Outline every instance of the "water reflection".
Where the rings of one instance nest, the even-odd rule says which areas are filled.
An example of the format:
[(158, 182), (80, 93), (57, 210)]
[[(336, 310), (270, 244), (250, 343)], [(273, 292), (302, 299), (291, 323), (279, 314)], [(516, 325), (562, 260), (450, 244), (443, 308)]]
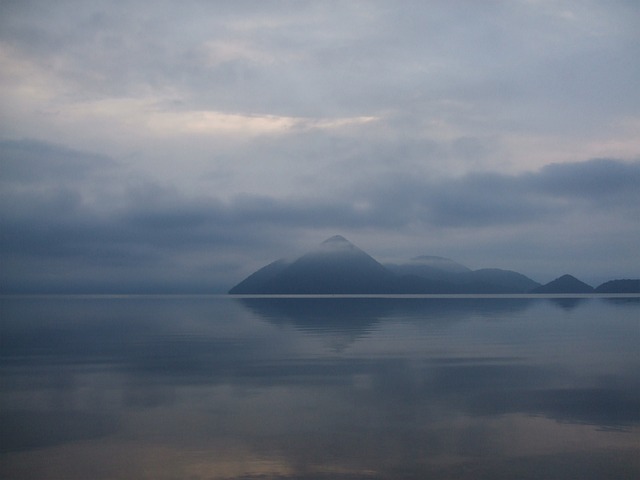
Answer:
[(330, 298), (246, 299), (178, 297), (68, 298), (2, 298), (0, 422), (3, 430), (0, 475), (4, 478), (419, 478), (550, 478), (628, 478), (637, 478), (640, 407), (638, 302), (612, 302), (589, 298), (568, 305), (542, 299), (436, 298)]
[(561, 308), (568, 311), (572, 310), (576, 308), (580, 305), (584, 303), (590, 301), (585, 298), (567, 298), (561, 297), (559, 298), (551, 298), (550, 301), (554, 303)]
[(447, 322), (463, 319), (469, 315), (479, 315), (492, 318), (501, 318), (526, 309), (534, 300), (529, 298), (479, 298), (461, 297), (457, 298), (393, 297), (330, 297), (326, 298), (310, 297), (290, 298), (264, 297), (240, 298), (239, 302), (265, 319), (277, 324), (288, 322), (305, 331), (361, 331), (366, 334), (382, 320), (407, 319), (417, 319), (423, 322)]

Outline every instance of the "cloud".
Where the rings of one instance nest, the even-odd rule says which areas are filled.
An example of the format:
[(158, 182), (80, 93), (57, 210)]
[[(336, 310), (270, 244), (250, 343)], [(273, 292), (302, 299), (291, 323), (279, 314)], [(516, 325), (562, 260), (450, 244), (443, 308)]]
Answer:
[(163, 113), (148, 119), (148, 127), (164, 135), (177, 135), (187, 133), (223, 135), (240, 135), (244, 137), (255, 135), (282, 134), (294, 130), (325, 129), (336, 129), (356, 125), (364, 124), (377, 120), (372, 116), (364, 116), (349, 118), (338, 118), (318, 120), (299, 117), (293, 117), (266, 115), (247, 115), (231, 114), (213, 111), (189, 111), (187, 112)]
[[(515, 261), (532, 253), (556, 260), (570, 246), (585, 262), (612, 247), (620, 252), (605, 255), (596, 270), (620, 264), (638, 238), (636, 195), (640, 118), (638, 115), (639, 8), (632, 2), (593, 1), (578, 9), (571, 2), (187, 2), (179, 6), (161, 1), (151, 10), (145, 2), (3, 2), (0, 15), (0, 147), (3, 163), (0, 214), (12, 273), (27, 279), (31, 252), (41, 258), (56, 249), (85, 265), (103, 259), (130, 259), (111, 273), (134, 278), (134, 256), (147, 265), (147, 276), (160, 277), (160, 264), (187, 277), (196, 264), (230, 284), (283, 251), (297, 251), (338, 232), (364, 246), (391, 256), (389, 245), (397, 245), (399, 256), (433, 253), (460, 255), (465, 261), (481, 256), (482, 262)], [(50, 278), (72, 278), (53, 253)]]
[(574, 164), (554, 164), (546, 166), (536, 175), (529, 179), (536, 189), (560, 197), (571, 197), (587, 199), (596, 204), (600, 202), (619, 201), (620, 205), (633, 204), (639, 193), (637, 187), (640, 181), (640, 168), (638, 162), (632, 163), (623, 162), (613, 159), (595, 159), (590, 161)]
[(83, 180), (93, 172), (114, 167), (117, 163), (103, 155), (80, 151), (53, 144), (31, 140), (21, 140), (15, 141), (7, 140), (0, 143), (2, 155), (2, 172), (0, 180), (9, 186), (13, 183), (26, 184), (37, 182), (50, 182), (53, 178), (57, 181), (63, 180), (70, 183)]
[(374, 186), (366, 193), (383, 209), (398, 212), (398, 216), (418, 215), (426, 222), (434, 225), (467, 227), (471, 226), (484, 227), (499, 224), (528, 223), (550, 217), (566, 215), (576, 210), (587, 209), (601, 210), (615, 207), (632, 217), (637, 213), (637, 204), (640, 197), (636, 186), (640, 178), (640, 163), (608, 159), (596, 159), (591, 161), (549, 165), (536, 172), (509, 175), (497, 173), (475, 173), (457, 177), (420, 180), (420, 178), (402, 176)]
[[(511, 175), (491, 173), (425, 179), (398, 175), (372, 184), (367, 176), (350, 180), (329, 198), (306, 195), (265, 195), (247, 194), (224, 198), (213, 195), (189, 195), (169, 185), (156, 184), (144, 179), (127, 179), (128, 170), (107, 157), (34, 141), (0, 141), (2, 163), (1, 254), (6, 261), (2, 279), (5, 290), (18, 280), (38, 279), (38, 284), (78, 285), (93, 276), (97, 289), (102, 275), (113, 286), (135, 277), (136, 290), (158, 282), (144, 276), (174, 270), (161, 281), (165, 288), (202, 288), (232, 284), (233, 271), (215, 273), (217, 265), (243, 269), (254, 268), (257, 258), (274, 260), (290, 249), (302, 249), (300, 241), (315, 232), (315, 242), (321, 241), (325, 232), (378, 232), (384, 238), (393, 233), (455, 229), (473, 235), (501, 227), (481, 242), (498, 242), (505, 231), (523, 228), (544, 236), (550, 225), (583, 215), (581, 228), (587, 231), (597, 228), (587, 223), (597, 215), (607, 215), (612, 237), (636, 218), (640, 198), (636, 187), (640, 174), (640, 163), (609, 159), (548, 166), (538, 171)], [(51, 266), (51, 271), (38, 270), (37, 264)], [(253, 266), (240, 265), (243, 257)], [(184, 283), (191, 273), (193, 279)]]

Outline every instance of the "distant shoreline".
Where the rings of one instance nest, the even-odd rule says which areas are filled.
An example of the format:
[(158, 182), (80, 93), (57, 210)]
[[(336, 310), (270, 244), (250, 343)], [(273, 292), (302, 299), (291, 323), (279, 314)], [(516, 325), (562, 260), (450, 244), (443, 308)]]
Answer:
[(75, 298), (119, 298), (142, 297), (152, 298), (169, 297), (202, 298), (231, 298), (235, 299), (248, 298), (272, 298), (276, 299), (299, 298), (359, 298), (422, 299), (463, 299), (467, 298), (488, 299), (509, 299), (582, 298), (640, 298), (640, 293), (560, 293), (556, 294), (536, 293), (490, 294), (240, 294), (218, 293), (205, 294), (199, 293), (123, 293), (119, 294), (109, 293), (11, 293), (7, 294), (0, 294), (0, 299), (5, 298), (60, 298), (64, 297)]

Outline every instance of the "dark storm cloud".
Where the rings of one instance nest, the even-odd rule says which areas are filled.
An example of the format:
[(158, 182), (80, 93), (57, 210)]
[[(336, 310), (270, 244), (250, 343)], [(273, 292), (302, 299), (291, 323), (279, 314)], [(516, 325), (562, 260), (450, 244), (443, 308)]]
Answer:
[(386, 211), (389, 216), (394, 213), (409, 222), (419, 218), (426, 223), (460, 227), (526, 223), (552, 216), (562, 216), (572, 211), (586, 209), (600, 210), (615, 207), (630, 217), (636, 216), (640, 193), (637, 188), (640, 177), (640, 163), (606, 159), (596, 159), (591, 161), (548, 165), (537, 172), (511, 175), (494, 173), (470, 174), (455, 178), (448, 178), (429, 181), (413, 177), (396, 178), (374, 186), (368, 194), (381, 212)]
[(528, 182), (535, 188), (559, 197), (570, 197), (587, 199), (595, 203), (602, 201), (607, 203), (611, 201), (620, 203), (621, 205), (631, 203), (638, 198), (639, 193), (638, 186), (640, 182), (640, 164), (621, 162), (614, 159), (597, 159), (577, 164), (554, 164), (546, 166), (536, 175), (532, 175)]
[[(170, 269), (173, 273), (164, 281), (169, 289), (172, 277), (193, 276), (190, 285), (233, 282), (222, 277), (204, 279), (203, 264), (215, 269), (212, 264), (241, 251), (262, 250), (270, 244), (279, 257), (296, 245), (295, 233), (334, 230), (372, 229), (383, 232), (419, 224), (426, 228), (453, 227), (472, 231), (493, 226), (529, 225), (591, 211), (603, 211), (625, 223), (637, 218), (640, 195), (637, 189), (640, 179), (640, 164), (609, 159), (548, 166), (536, 172), (512, 175), (489, 173), (425, 180), (397, 175), (375, 184), (355, 180), (331, 198), (262, 196), (247, 194), (225, 199), (210, 195), (190, 196), (169, 186), (127, 179), (127, 171), (108, 158), (39, 142), (0, 142), (2, 164), (1, 255), (4, 260), (2, 288), (7, 289), (19, 278), (27, 290), (29, 279), (38, 279), (39, 284), (61, 281), (76, 285), (87, 275), (97, 282), (102, 273), (113, 285), (132, 277), (144, 283), (143, 275)], [(191, 265), (184, 257), (200, 258)], [(106, 177), (111, 181), (108, 186), (101, 185)]]
[(19, 141), (0, 141), (0, 150), (2, 154), (2, 172), (0, 179), (3, 183), (26, 183), (42, 181), (53, 179), (64, 179), (70, 183), (84, 178), (93, 171), (105, 169), (115, 166), (115, 162), (106, 156), (70, 149), (60, 145), (56, 145), (30, 140), (23, 140)]

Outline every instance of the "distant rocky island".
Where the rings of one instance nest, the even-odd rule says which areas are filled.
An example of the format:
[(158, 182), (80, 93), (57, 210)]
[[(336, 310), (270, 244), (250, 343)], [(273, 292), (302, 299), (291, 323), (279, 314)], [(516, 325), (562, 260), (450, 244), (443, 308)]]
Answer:
[(294, 260), (278, 260), (258, 270), (229, 290), (228, 294), (241, 295), (259, 294), (263, 295), (290, 294), (508, 294), (529, 293), (552, 294), (601, 293), (640, 293), (640, 279), (613, 280), (594, 288), (570, 275), (564, 275), (553, 281), (543, 285), (515, 271), (498, 269), (488, 269), (472, 270), (450, 259), (432, 256), (421, 256), (401, 264), (382, 264), (339, 234), (324, 241), (316, 248)]

